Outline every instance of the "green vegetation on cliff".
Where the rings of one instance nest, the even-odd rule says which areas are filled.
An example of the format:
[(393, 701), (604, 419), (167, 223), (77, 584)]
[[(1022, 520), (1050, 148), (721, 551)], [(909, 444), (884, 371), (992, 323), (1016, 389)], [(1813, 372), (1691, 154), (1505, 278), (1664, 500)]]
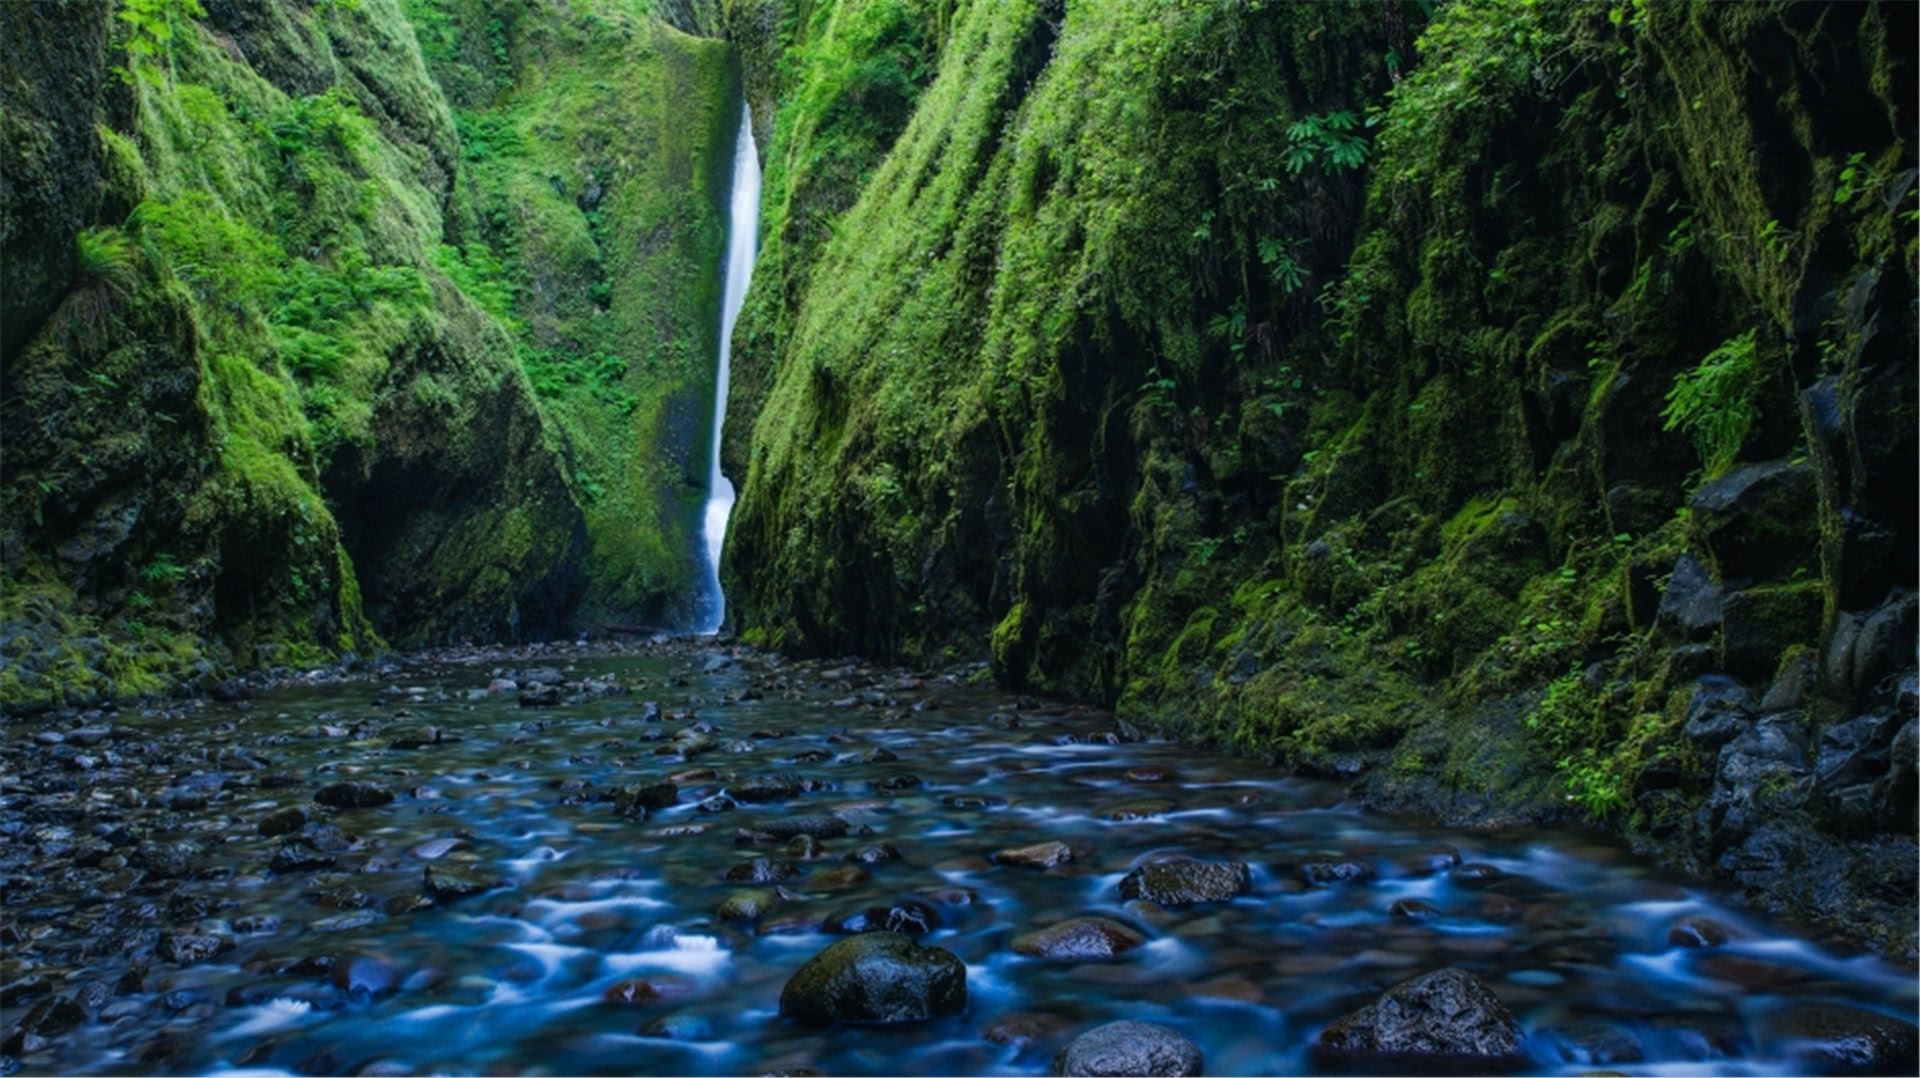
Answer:
[[(1730, 674), (1792, 712), (1797, 738), (1833, 738), (1849, 715), (1889, 706), (1912, 655), (1915, 209), (1913, 10), (1896, 4), (1596, 5), (1474, 0), (1425, 5), (961, 4), (915, 61), (934, 63), (903, 127), (874, 136), (840, 119), (847, 96), (795, 94), (799, 80), (863, 69), (816, 33), (773, 71), (749, 48), (747, 84), (779, 86), (772, 165), (839, 161), (864, 184), (845, 207), (769, 182), (770, 226), (734, 355), (755, 419), (730, 427), (729, 459), (746, 468), (725, 574), (740, 628), (782, 648), (933, 659), (990, 644), (997, 673), (1010, 683), (1094, 697), (1179, 730), (1337, 775), (1363, 775), (1375, 799), (1484, 818), (1510, 813), (1607, 821), (1700, 865), (1757, 873), (1720, 809), (1730, 776), (1687, 730), (1705, 674)], [(877, 23), (888, 4), (736, 7), (753, 32)], [(1843, 626), (1904, 625), (1905, 652), (1862, 651)], [(1804, 794), (1794, 814), (1822, 844), (1841, 818)], [(1766, 883), (1801, 905), (1884, 902), (1873, 884), (1836, 899)], [(1826, 655), (1819, 678), (1794, 680), (1810, 654)]]
[(647, 4), (612, 0), (557, 13), (470, 0), (407, 0), (430, 68), (448, 93), (461, 135), (462, 164), (452, 197), (447, 240), (435, 260), (507, 325), (545, 414), (562, 433), (589, 535), (584, 620), (684, 624), (689, 618), (706, 481), (726, 202), (739, 107), (737, 66), (723, 42), (690, 36), (648, 15)]
[(384, 645), (547, 635), (588, 619), (670, 619), (693, 577), (693, 522), (704, 455), (717, 307), (713, 280), (739, 81), (724, 45), (685, 37), (633, 2), (555, 13), (541, 7), (350, 0), (302, 8), (147, 0), (6, 6), (8, 186), (0, 234), (6, 244), (5, 473), (0, 482), (0, 586), (5, 601), (0, 701), (30, 708), (135, 694), (259, 665), (312, 663)]

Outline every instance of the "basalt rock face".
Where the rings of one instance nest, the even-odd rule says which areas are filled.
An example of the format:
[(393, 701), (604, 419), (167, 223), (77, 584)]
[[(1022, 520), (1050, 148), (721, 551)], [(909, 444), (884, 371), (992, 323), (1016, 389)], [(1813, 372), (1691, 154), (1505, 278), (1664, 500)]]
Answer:
[[(756, 116), (777, 100), (762, 269), (735, 340), (737, 407), (724, 454), (745, 475), (724, 573), (738, 626), (783, 648), (933, 659), (988, 646), (1005, 682), (1090, 697), (1177, 730), (1350, 779), (1375, 802), (1467, 820), (1597, 820), (1676, 860), (1747, 883), (1762, 900), (1846, 923), (1896, 952), (1913, 948), (1913, 893), (1888, 881), (1915, 862), (1909, 811), (1891, 801), (1915, 785), (1892, 713), (1914, 670), (1916, 289), (1913, 8), (1889, 4), (1668, 5), (1643, 11), (1469, 2), (1423, 17), (1411, 7), (1169, 8), (1143, 20), (1094, 3), (984, 5), (856, 46), (781, 39), (806, 32), (739, 5)], [(847, 107), (881, 71), (905, 120), (854, 128)], [(1691, 713), (1701, 687), (1725, 684), (1745, 703)], [(861, 192), (813, 190), (824, 160)], [(771, 69), (767, 41), (803, 49), (806, 62)], [(1794, 880), (1798, 863), (1825, 865), (1818, 888)]]

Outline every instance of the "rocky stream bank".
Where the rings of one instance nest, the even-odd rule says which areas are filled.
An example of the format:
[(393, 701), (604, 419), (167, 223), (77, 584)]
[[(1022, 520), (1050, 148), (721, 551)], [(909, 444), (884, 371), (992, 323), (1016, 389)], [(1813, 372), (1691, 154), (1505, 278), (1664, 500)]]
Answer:
[[(4, 1073), (352, 1074), (467, 1073), (1299, 1073), (1485, 1071), (1911, 1072), (1916, 1059), (1914, 971), (1821, 930), (1776, 922), (1730, 896), (1581, 832), (1449, 827), (1364, 812), (1346, 786), (1151, 737), (1113, 714), (994, 691), (977, 668), (922, 672), (791, 660), (702, 641), (427, 654), (148, 708), (12, 720), (1, 748)], [(1771, 736), (1764, 720), (1727, 741)]]

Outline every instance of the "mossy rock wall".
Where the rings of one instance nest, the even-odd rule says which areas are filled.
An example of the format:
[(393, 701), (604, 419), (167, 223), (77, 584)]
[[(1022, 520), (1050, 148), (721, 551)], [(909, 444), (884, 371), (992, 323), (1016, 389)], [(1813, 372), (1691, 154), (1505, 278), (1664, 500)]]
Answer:
[[(9, 49), (5, 67), (8, 183), (0, 214), (7, 263), (0, 538), (5, 598), (0, 698), (10, 709), (72, 704), (144, 692), (261, 665), (308, 663), (392, 644), (539, 638), (595, 620), (669, 620), (694, 574), (693, 522), (704, 486), (724, 201), (740, 78), (724, 44), (689, 37), (632, 3), (561, 12), (542, 4), (475, 7), (373, 0), (309, 7), (172, 0), (125, 10), (109, 3), (6, 5)], [(681, 21), (717, 19), (714, 6), (694, 3)]]
[[(885, 34), (849, 58), (827, 47), (886, 5), (735, 5), (739, 24), (800, 47), (758, 84), (778, 87), (760, 270), (734, 345), (749, 372), (726, 452), (745, 475), (725, 567), (733, 618), (753, 638), (811, 653), (858, 651), (924, 662), (989, 646), (1004, 682), (1093, 697), (1185, 733), (1360, 781), (1372, 799), (1468, 819), (1604, 822), (1698, 868), (1721, 870), (1800, 910), (1849, 909), (1895, 950), (1911, 946), (1912, 897), (1845, 882), (1822, 894), (1755, 873), (1708, 804), (1725, 794), (1715, 758), (1684, 733), (1697, 686), (1729, 672), (1820, 739), (1854, 715), (1894, 705), (1914, 652), (1904, 613), (1915, 574), (1915, 208), (1913, 8), (1887, 4), (1562, 4), (1478, 0), (1439, 7), (1429, 24), (1412, 5), (1168, 5), (1151, 11), (1077, 2), (969, 5), (920, 53), (933, 72), (897, 132), (839, 126), (868, 84), (831, 73), (902, 71)], [(1873, 675), (1788, 680), (1782, 656), (1840, 653), (1825, 666)], [(1839, 818), (1805, 806), (1775, 822), (1825, 844)], [(808, 195), (805, 175), (833, 163), (863, 186)], [(1862, 643), (1869, 622), (1907, 635), (1892, 653)], [(1684, 554), (1701, 578), (1668, 594)]]
[(505, 324), (568, 462), (587, 526), (586, 585), (577, 617), (584, 623), (639, 623), (671, 628), (690, 624), (702, 569), (699, 532), (706, 493), (727, 204), (740, 104), (740, 67), (725, 42), (684, 32), (717, 26), (718, 5), (702, 2), (663, 5), (657, 19), (648, 4), (616, 0), (569, 6), (406, 0), (431, 71), (446, 92), (462, 137), (460, 170), (451, 192), (442, 262), (477, 286), (470, 291)]

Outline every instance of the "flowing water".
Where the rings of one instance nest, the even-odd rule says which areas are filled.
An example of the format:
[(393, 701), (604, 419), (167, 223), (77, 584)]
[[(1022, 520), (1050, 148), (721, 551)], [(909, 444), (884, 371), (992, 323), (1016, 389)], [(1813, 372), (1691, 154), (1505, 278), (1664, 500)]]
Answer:
[[(881, 671), (676, 644), (635, 655), (400, 667), (381, 679), (274, 689), (242, 711), (152, 712), (13, 728), (6, 740), (8, 1024), (55, 992), (87, 1011), (8, 1048), (29, 1073), (312, 1074), (1036, 1074), (1077, 1031), (1120, 1017), (1164, 1023), (1199, 1044), (1210, 1075), (1312, 1072), (1313, 1034), (1404, 978), (1454, 965), (1481, 977), (1522, 1022), (1529, 1069), (1540, 1072), (1782, 1073), (1806, 1070), (1771, 1019), (1792, 1004), (1832, 1003), (1912, 1020), (1914, 971), (1802, 937), (1593, 838), (1562, 833), (1463, 833), (1366, 814), (1343, 802), (1341, 787), (1139, 734), (1107, 713), (1041, 705), (947, 676)], [(960, 1016), (895, 1027), (805, 1028), (777, 1013), (783, 982), (865, 910), (903, 908), (966, 965), (969, 1008)], [(1176, 857), (1248, 862), (1251, 893), (1179, 910), (1121, 898), (1118, 881), (1136, 865)], [(1130, 925), (1146, 942), (1111, 961), (1048, 960), (1013, 952), (1011, 938), (1058, 919), (1092, 914)], [(813, 842), (754, 836), (772, 822), (825, 814), (847, 821), (850, 833)], [(999, 863), (995, 852), (1045, 840), (1066, 842), (1074, 858), (1049, 870)], [(500, 675), (568, 682), (571, 703), (525, 707)], [(673, 804), (623, 815), (613, 791), (674, 780)], [(323, 807), (324, 788), (351, 781), (396, 797), (367, 807)], [(776, 883), (731, 882), (758, 858), (790, 874)], [(747, 890), (763, 909), (717, 911)], [(864, 862), (856, 852), (884, 846), (900, 858)]]
[(706, 581), (695, 631), (715, 632), (724, 621), (724, 597), (718, 576), (722, 546), (735, 497), (735, 487), (721, 471), (720, 448), (728, 394), (732, 332), (745, 299), (755, 257), (761, 173), (752, 136), (750, 113), (743, 99), (736, 145), (729, 216), (727, 257), (723, 274), (723, 301), (719, 339), (709, 475), (709, 495), (703, 518)]

